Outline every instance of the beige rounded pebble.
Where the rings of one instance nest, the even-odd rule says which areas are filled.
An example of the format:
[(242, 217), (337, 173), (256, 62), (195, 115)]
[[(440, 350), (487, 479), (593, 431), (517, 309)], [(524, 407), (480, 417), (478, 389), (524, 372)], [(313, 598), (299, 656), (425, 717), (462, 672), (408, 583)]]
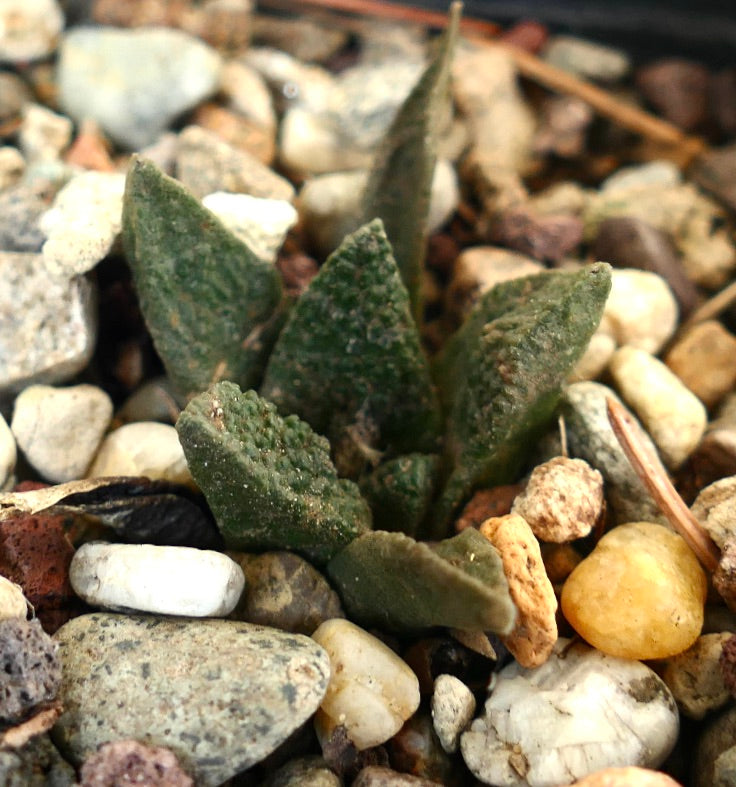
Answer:
[(691, 507), (692, 513), (720, 549), (724, 549), (727, 541), (736, 540), (736, 476), (730, 476), (718, 480), (702, 489)]
[(657, 354), (677, 328), (678, 314), (677, 302), (667, 282), (656, 273), (639, 270), (613, 268), (611, 291), (605, 305), (599, 331), (613, 336), (619, 346), (629, 345), (653, 354)]
[(669, 369), (709, 408), (717, 404), (736, 385), (736, 365), (733, 360), (736, 355), (736, 337), (715, 320), (707, 320), (694, 326), (673, 344), (666, 356), (665, 362)]
[(627, 767), (617, 767), (604, 769), (575, 782), (575, 787), (681, 787), (681, 785), (665, 773), (654, 771), (632, 766)]
[(699, 637), (692, 646), (682, 653), (669, 659), (661, 676), (671, 691), (680, 709), (686, 716), (698, 720), (703, 718), (708, 713), (719, 708), (727, 703), (731, 695), (725, 685), (719, 663), (724, 643), (733, 635), (729, 632), (703, 634)]
[(471, 721), (474, 715), (476, 707), (476, 702), (473, 694), (466, 684), (453, 675), (442, 674), (435, 679), (431, 703), (431, 712), (434, 729), (445, 752), (454, 753), (458, 748), (460, 735)]
[(311, 637), (328, 652), (331, 666), (330, 683), (314, 722), (321, 741), (326, 739), (338, 725), (344, 726), (348, 737), (359, 750), (379, 745), (392, 737), (418, 708), (420, 699), (418, 678), (404, 661), (382, 642), (364, 630), (347, 620), (341, 618), (324, 621)]
[(0, 416), (0, 489), (4, 486), (9, 479), (14, 470), (17, 458), (16, 442), (12, 432), (1, 413)]
[(558, 636), (555, 614), (557, 609), (557, 602), (552, 585), (545, 571), (539, 544), (527, 522), (516, 513), (488, 519), (480, 526), (480, 531), (498, 551), (501, 556), (510, 593), (518, 612), (516, 625), (510, 634), (501, 639), (522, 667), (532, 668), (543, 664), (551, 653)]
[(616, 351), (609, 364), (609, 369), (618, 390), (640, 419), (656, 445), (666, 465), (673, 470), (679, 468), (697, 446), (705, 431), (707, 424), (707, 412), (702, 403), (663, 363), (646, 352), (627, 345)]
[(16, 398), (11, 426), (19, 448), (23, 451), (29, 463), (47, 480), (53, 482), (65, 482), (83, 478), (110, 422), (113, 410), (112, 400), (102, 389), (91, 385), (83, 384), (64, 388), (41, 385), (29, 386)]
[(154, 422), (136, 422), (119, 427), (106, 437), (88, 473), (89, 478), (108, 476), (146, 476), (152, 479), (169, 481), (193, 486), (194, 482), (189, 471), (175, 428), (171, 425)]
[(525, 519), (538, 539), (549, 542), (563, 543), (587, 536), (602, 514), (604, 506), (603, 481), (602, 474), (583, 460), (559, 456), (539, 465), (533, 470), (526, 488), (514, 501), (512, 511)]
[(564, 616), (583, 639), (604, 653), (623, 658), (644, 660), (670, 657), (683, 652), (695, 642), (702, 628), (707, 585), (705, 573), (692, 552), (681, 537), (664, 526), (646, 522), (637, 522), (616, 526), (601, 539), (591, 554), (573, 570), (562, 589), (561, 605)]
[(0, 620), (12, 618), (26, 618), (28, 607), (27, 602), (22, 589), (19, 585), (0, 575)]

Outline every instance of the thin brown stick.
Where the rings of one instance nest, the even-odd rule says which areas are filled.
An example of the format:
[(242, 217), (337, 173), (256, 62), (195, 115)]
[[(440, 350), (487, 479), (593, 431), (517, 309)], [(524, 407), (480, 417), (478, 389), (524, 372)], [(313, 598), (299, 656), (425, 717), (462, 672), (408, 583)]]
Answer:
[(675, 529), (683, 538), (701, 563), (708, 571), (713, 572), (718, 566), (720, 553), (717, 547), (684, 502), (657, 461), (651, 456), (651, 452), (641, 441), (636, 433), (631, 417), (621, 405), (609, 397), (607, 401), (607, 413), (612, 429), (629, 461), (639, 477), (651, 494), (660, 509)]

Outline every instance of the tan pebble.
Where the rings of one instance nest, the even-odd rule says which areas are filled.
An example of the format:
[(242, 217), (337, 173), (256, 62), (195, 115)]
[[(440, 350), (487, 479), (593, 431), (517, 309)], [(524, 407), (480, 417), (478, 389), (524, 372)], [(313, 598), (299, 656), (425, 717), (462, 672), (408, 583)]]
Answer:
[(717, 404), (736, 385), (736, 365), (733, 360), (736, 355), (736, 337), (715, 320), (708, 320), (694, 326), (675, 343), (666, 355), (665, 362), (669, 369), (709, 408)]
[(692, 513), (720, 549), (724, 549), (727, 540), (736, 539), (736, 475), (718, 480), (702, 489), (691, 507)]
[(28, 605), (21, 586), (11, 581), (4, 576), (0, 576), (0, 620), (12, 618), (21, 618), (25, 619), (28, 609)]
[(575, 782), (575, 787), (681, 787), (680, 783), (676, 781), (666, 774), (659, 772), (632, 766), (607, 768), (589, 775)]
[(704, 634), (699, 637), (692, 646), (682, 653), (668, 660), (661, 676), (671, 691), (681, 711), (688, 717), (699, 720), (708, 713), (726, 704), (731, 695), (725, 685), (719, 665), (719, 661), (724, 642), (732, 636), (730, 632)]
[(731, 539), (726, 541), (722, 549), (720, 559), (717, 567), (713, 574), (713, 585), (715, 589), (725, 602), (730, 610), (736, 612), (736, 539)]
[(642, 350), (626, 345), (615, 352), (609, 365), (610, 372), (621, 395), (634, 410), (651, 436), (667, 466), (671, 469), (678, 469), (699, 443), (707, 425), (707, 414), (704, 406), (694, 394), (660, 361)]
[(604, 653), (623, 658), (644, 660), (670, 657), (682, 652), (694, 643), (702, 628), (707, 587), (706, 577), (697, 559), (681, 537), (664, 526), (646, 522), (623, 524), (608, 532), (570, 575), (562, 590), (561, 605), (564, 616), (583, 639)]
[(570, 383), (595, 380), (603, 373), (616, 349), (617, 345), (615, 338), (607, 332), (606, 328), (600, 328), (591, 338), (583, 355), (575, 366), (569, 377)]
[(521, 666), (529, 668), (539, 666), (547, 660), (557, 639), (557, 627), (555, 617), (557, 602), (552, 585), (545, 571), (539, 544), (530, 527), (522, 517), (516, 514), (488, 519), (480, 526), (480, 531), (493, 545), (501, 556), (512, 599), (518, 611), (517, 622), (512, 632), (502, 640)]
[(584, 460), (559, 456), (539, 465), (533, 470), (526, 488), (514, 501), (512, 511), (525, 519), (538, 539), (550, 542), (563, 543), (587, 536), (602, 514), (604, 506), (603, 479), (600, 472), (592, 468)]

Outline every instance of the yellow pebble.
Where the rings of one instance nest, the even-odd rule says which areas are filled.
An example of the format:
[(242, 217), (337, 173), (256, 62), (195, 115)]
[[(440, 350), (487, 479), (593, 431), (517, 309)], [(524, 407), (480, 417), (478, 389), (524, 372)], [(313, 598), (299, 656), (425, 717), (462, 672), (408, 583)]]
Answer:
[(669, 657), (685, 651), (698, 637), (702, 627), (707, 585), (705, 574), (693, 553), (679, 535), (660, 525), (644, 522), (619, 525), (604, 536), (590, 555), (573, 570), (563, 587), (560, 604), (565, 617), (579, 634), (594, 647), (613, 656), (643, 660)]

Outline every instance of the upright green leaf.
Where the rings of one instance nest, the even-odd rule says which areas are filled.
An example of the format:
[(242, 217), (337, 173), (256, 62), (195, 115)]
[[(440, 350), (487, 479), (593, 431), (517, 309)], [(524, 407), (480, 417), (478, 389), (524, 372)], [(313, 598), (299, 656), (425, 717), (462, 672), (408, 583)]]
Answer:
[(509, 633), (514, 624), (516, 610), (511, 598), (501, 559), (493, 546), (476, 529), (468, 528), (459, 535), (432, 546), (399, 533), (376, 531), (362, 535), (334, 557), (326, 567), (349, 615), (364, 626), (375, 626), (400, 631), (415, 631), (436, 626), (445, 626), (473, 631), (488, 630), (503, 634)]
[(421, 314), (420, 289), (431, 185), (436, 160), (440, 121), (449, 100), (448, 92), (450, 67), (458, 32), (462, 3), (456, 2), (450, 6), (450, 20), (435, 57), (401, 107), (380, 146), (362, 200), (362, 223), (378, 217), (383, 221), (404, 281), (410, 293), (413, 313), (418, 321)]
[(470, 316), (445, 347), (435, 366), (447, 415), (445, 458), (450, 473), (442, 494), (433, 511), (435, 538), (446, 532), (451, 516), (476, 486), (505, 484), (516, 478), (525, 457), (538, 434), (545, 428), (557, 404), (564, 381), (584, 351), (600, 320), (610, 288), (610, 266), (600, 262), (573, 273), (551, 272), (499, 284), (479, 300)]
[(376, 220), (346, 238), (342, 245), (331, 255), (295, 305), (273, 351), (267, 367), (261, 394), (275, 403), (282, 414), (296, 414), (331, 440), (337, 466), (342, 475), (356, 476), (377, 451), (397, 454), (435, 449), (439, 428), (439, 409), (426, 359), (422, 352), (419, 335), (409, 309), (409, 301), (380, 220)]
[(132, 269), (143, 315), (168, 374), (181, 394), (188, 396), (221, 379), (232, 379), (247, 388), (257, 383), (281, 313), (276, 309), (281, 299), (280, 279), (275, 267), (262, 261), (178, 182), (159, 171), (154, 164), (140, 157), (134, 157), (128, 173), (123, 206), (123, 238), (126, 256)]
[(300, 552), (318, 562), (326, 561), (353, 539), (370, 528), (371, 512), (353, 482), (339, 479), (330, 460), (328, 442), (295, 416), (281, 419), (273, 405), (251, 391), (243, 393), (234, 383), (221, 382), (191, 400), (180, 416), (176, 426), (192, 475), (206, 497), (229, 550), (288, 549)]

